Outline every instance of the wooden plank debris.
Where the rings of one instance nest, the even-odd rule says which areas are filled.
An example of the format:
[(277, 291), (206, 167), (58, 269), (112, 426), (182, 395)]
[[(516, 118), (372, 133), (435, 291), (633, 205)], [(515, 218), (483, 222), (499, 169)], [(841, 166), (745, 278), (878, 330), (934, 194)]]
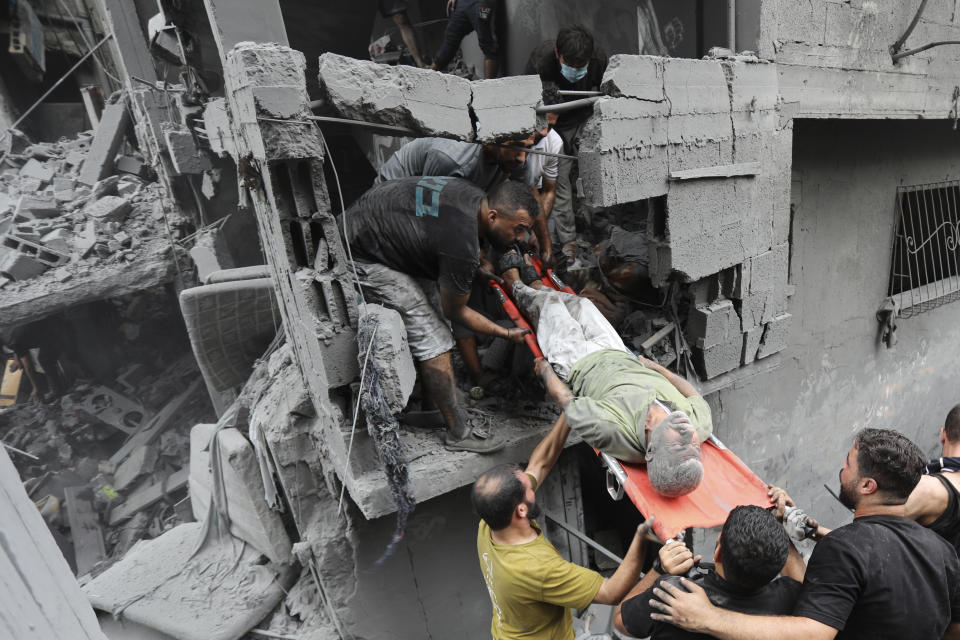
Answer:
[(172, 425), (173, 419), (193, 396), (199, 391), (204, 390), (202, 378), (198, 377), (178, 396), (168, 403), (151, 419), (147, 422), (136, 432), (111, 456), (110, 461), (113, 465), (118, 466), (131, 454), (138, 448), (152, 443), (168, 428)]
[(97, 514), (93, 506), (92, 488), (85, 486), (72, 486), (64, 489), (68, 520), (70, 527), (75, 553), (77, 575), (81, 576), (87, 574), (98, 563), (106, 557), (104, 541)]
[(150, 506), (169, 494), (186, 487), (189, 477), (189, 468), (185, 467), (163, 478), (160, 482), (137, 489), (121, 504), (111, 509), (108, 520), (109, 526), (114, 526), (130, 518), (140, 511)]

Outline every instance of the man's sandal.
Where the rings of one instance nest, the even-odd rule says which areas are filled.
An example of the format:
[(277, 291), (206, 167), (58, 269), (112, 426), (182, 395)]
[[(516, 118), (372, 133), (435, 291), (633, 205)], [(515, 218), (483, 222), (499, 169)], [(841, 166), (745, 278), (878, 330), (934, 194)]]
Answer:
[(490, 435), (485, 429), (474, 427), (467, 436), (461, 439), (457, 440), (452, 439), (449, 431), (445, 432), (442, 437), (443, 442), (446, 449), (452, 451), (461, 451), (472, 452), (482, 454), (488, 454), (497, 452), (501, 450), (506, 446), (506, 442), (500, 438)]

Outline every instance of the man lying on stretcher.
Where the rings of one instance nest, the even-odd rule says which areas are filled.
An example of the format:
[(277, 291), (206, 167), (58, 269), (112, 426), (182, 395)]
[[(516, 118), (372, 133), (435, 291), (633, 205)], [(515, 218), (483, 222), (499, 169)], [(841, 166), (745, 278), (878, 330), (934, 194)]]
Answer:
[[(562, 407), (568, 424), (588, 444), (622, 461), (646, 464), (651, 485), (661, 494), (672, 497), (690, 493), (700, 484), (703, 473), (699, 444), (713, 432), (710, 408), (692, 384), (654, 362), (636, 357), (627, 350), (618, 334), (589, 300), (543, 287), (539, 281), (528, 278), (534, 289), (520, 281), (519, 268), (503, 270), (502, 275), (517, 305), (531, 323), (546, 360), (537, 360), (536, 369), (551, 397)], [(673, 413), (668, 413), (661, 405), (669, 407)]]

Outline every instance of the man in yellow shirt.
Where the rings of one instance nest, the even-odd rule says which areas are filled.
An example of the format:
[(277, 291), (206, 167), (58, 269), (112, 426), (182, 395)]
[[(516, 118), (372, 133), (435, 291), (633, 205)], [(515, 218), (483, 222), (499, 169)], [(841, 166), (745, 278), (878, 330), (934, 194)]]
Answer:
[(494, 640), (570, 640), (574, 638), (571, 609), (583, 609), (593, 602), (616, 606), (636, 582), (642, 566), (645, 552), (645, 536), (653, 520), (640, 524), (622, 564), (609, 579), (596, 572), (565, 561), (545, 537), (535, 519), (541, 513), (535, 498), (536, 488), (541, 485), (562, 451), (570, 430), (562, 414), (550, 432), (535, 449), (525, 470), (515, 465), (500, 465), (483, 474), (474, 485), (471, 498), (475, 509), (482, 519), (478, 529), (477, 549), (481, 568), (490, 596), (493, 612), (491, 634)]

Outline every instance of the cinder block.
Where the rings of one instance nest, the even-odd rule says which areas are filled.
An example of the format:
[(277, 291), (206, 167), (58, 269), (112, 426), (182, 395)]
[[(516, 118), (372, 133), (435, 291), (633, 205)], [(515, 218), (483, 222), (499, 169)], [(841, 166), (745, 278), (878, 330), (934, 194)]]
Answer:
[(789, 246), (786, 242), (750, 259), (750, 278), (749, 293), (758, 294), (787, 286), (789, 267)]
[(117, 196), (105, 196), (97, 200), (88, 204), (84, 209), (84, 214), (90, 219), (102, 224), (108, 222), (123, 222), (132, 208), (131, 204), (124, 198)]
[(129, 115), (125, 102), (121, 101), (105, 107), (93, 141), (85, 159), (78, 180), (84, 184), (91, 185), (111, 174), (114, 169), (114, 159), (125, 136), (127, 127), (129, 123)]
[(58, 176), (53, 178), (52, 182), (52, 186), (55, 192), (60, 191), (72, 190), (76, 185), (77, 181), (72, 178)]
[(19, 174), (21, 178), (31, 178), (40, 181), (42, 187), (51, 181), (55, 172), (54, 168), (31, 157), (20, 169)]
[(695, 353), (694, 362), (698, 367), (705, 378), (710, 379), (739, 367), (741, 360), (743, 347), (742, 336), (738, 333), (727, 341)]
[(663, 76), (664, 92), (669, 103), (671, 117), (684, 114), (730, 113), (730, 104), (726, 79), (719, 60), (702, 60), (679, 58), (663, 58)]
[(163, 129), (165, 142), (174, 168), (178, 174), (199, 174), (212, 168), (210, 161), (206, 156), (197, 146), (192, 134), (185, 128), (174, 125), (165, 125)]
[(757, 327), (743, 333), (743, 351), (741, 364), (746, 365), (751, 363), (756, 359), (762, 336), (763, 336), (763, 328)]
[(145, 178), (149, 168), (142, 160), (129, 155), (123, 155), (117, 158), (116, 165), (116, 170), (120, 172), (132, 174), (142, 178)]
[(704, 307), (699, 307), (692, 309), (688, 317), (687, 328), (688, 337), (699, 349), (709, 349), (715, 346), (733, 341), (735, 337), (739, 338), (741, 333), (740, 320), (732, 301), (723, 299)]
[(32, 219), (39, 219), (55, 217), (60, 215), (60, 208), (55, 198), (43, 195), (22, 195), (18, 201), (15, 211), (16, 215)]
[(764, 62), (750, 62), (742, 60), (728, 59), (721, 62), (728, 81), (731, 108), (734, 112), (772, 110), (776, 108), (779, 91), (779, 82), (776, 65)]
[[(290, 562), (292, 545), (278, 513), (270, 509), (265, 500), (264, 486), (256, 453), (248, 440), (236, 428), (223, 428), (217, 436), (224, 492), (228, 497), (226, 507), (230, 522), (231, 533), (249, 544), (272, 561), (283, 564)], [(217, 425), (201, 424), (192, 428), (190, 436), (190, 460), (189, 489), (194, 516), (199, 521), (206, 520), (209, 508), (213, 483), (210, 461), (210, 442)]]
[(656, 56), (634, 55), (620, 55), (611, 56), (603, 77), (600, 89), (609, 96), (632, 98), (651, 101), (661, 101), (665, 100), (663, 85), (663, 58)]
[(792, 327), (792, 317), (790, 313), (785, 313), (776, 317), (765, 326), (762, 339), (757, 354), (757, 358), (761, 359), (780, 351), (784, 349), (789, 343), (790, 332)]
[(345, 117), (412, 128), (423, 135), (455, 138), (470, 141), (475, 138), (468, 108), (471, 101), (471, 87), (469, 81), (453, 75), (401, 65), (389, 66), (324, 52), (319, 61), (319, 79), (334, 107)]
[(733, 134), (731, 119), (729, 113), (693, 113), (691, 114), (671, 114), (668, 120), (668, 142), (675, 144), (701, 144), (706, 142), (730, 139)]
[(537, 128), (537, 117), (535, 109), (542, 98), (542, 83), (538, 75), (527, 75), (475, 81), (471, 82), (472, 96), (471, 108), (476, 118), (476, 141), (483, 142), (524, 139)]
[(406, 332), (402, 318), (396, 311), (374, 304), (365, 305), (367, 315), (372, 316), (377, 324), (375, 342), (370, 356), (377, 368), (384, 393), (391, 410), (395, 414), (399, 413), (406, 405), (416, 381), (416, 369), (407, 343)]
[(14, 281), (20, 281), (29, 279), (38, 276), (47, 270), (48, 266), (35, 259), (16, 250), (8, 250), (2, 254), (2, 258), (0, 258), (0, 276), (6, 277)]
[(69, 248), (68, 239), (73, 236), (70, 232), (62, 228), (51, 231), (40, 238), (40, 242), (50, 249), (64, 254), (69, 253)]

